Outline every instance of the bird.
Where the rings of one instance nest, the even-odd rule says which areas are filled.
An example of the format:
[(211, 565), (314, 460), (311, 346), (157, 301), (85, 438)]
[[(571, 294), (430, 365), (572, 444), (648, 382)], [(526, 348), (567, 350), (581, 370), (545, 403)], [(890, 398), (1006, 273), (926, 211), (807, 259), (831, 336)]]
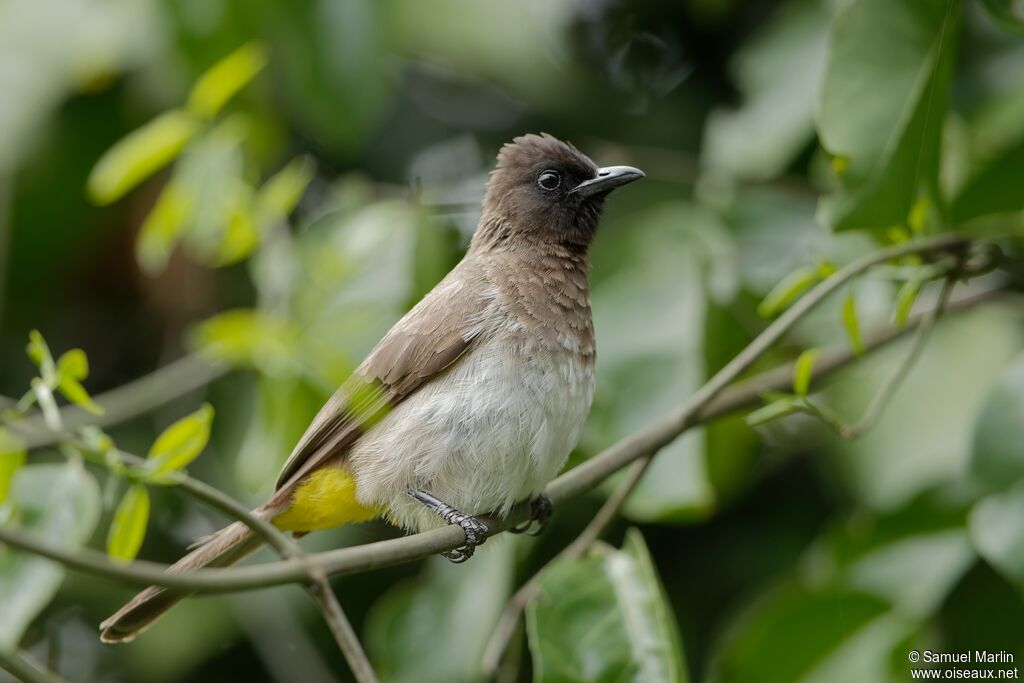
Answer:
[[(588, 282), (588, 250), (595, 237), (605, 200), (612, 190), (645, 176), (634, 166), (600, 167), (571, 144), (544, 133), (518, 136), (501, 148), (486, 187), (480, 219), (463, 259), (390, 329), (316, 415), (283, 466), (273, 495), (253, 513), (296, 535), (382, 517), (407, 531), (420, 531), (454, 523), (465, 531), (465, 543), (445, 555), (454, 563), (467, 560), (489, 532), (481, 515), (505, 516), (518, 503), (529, 500), (533, 519), (542, 529), (552, 509), (542, 490), (562, 470), (589, 413), (595, 385), (595, 343)], [(187, 594), (149, 586), (101, 624), (101, 640), (111, 643), (131, 641)], [(262, 545), (259, 537), (240, 521), (204, 538), (168, 571), (232, 565)]]

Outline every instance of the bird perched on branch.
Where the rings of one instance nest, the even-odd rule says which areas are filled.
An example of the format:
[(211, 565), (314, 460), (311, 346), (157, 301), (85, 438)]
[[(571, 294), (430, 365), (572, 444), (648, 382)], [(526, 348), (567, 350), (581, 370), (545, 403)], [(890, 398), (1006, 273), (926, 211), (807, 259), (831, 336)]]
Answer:
[[(465, 544), (445, 556), (463, 562), (486, 537), (488, 529), (475, 515), (504, 515), (519, 501), (532, 500), (535, 519), (542, 525), (551, 511), (542, 489), (559, 473), (576, 442), (591, 403), (594, 385), (594, 338), (589, 301), (587, 249), (595, 236), (604, 200), (613, 189), (644, 176), (640, 170), (626, 166), (599, 167), (574, 147), (546, 134), (520, 136), (502, 148), (487, 186), (481, 218), (464, 259), (384, 336), (354, 373), (319, 412), (284, 465), (274, 495), (254, 512), (284, 530), (301, 533), (382, 517), (410, 531), (457, 523), (465, 532)], [(101, 625), (101, 638), (108, 642), (129, 641), (187, 594), (148, 587)], [(260, 546), (260, 538), (238, 521), (208, 537), (172, 567), (174, 571), (232, 564)]]

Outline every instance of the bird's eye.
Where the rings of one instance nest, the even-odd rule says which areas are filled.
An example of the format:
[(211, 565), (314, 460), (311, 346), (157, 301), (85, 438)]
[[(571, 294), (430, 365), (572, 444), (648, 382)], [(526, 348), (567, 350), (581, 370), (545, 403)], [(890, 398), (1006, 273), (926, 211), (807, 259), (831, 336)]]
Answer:
[(553, 170), (545, 170), (537, 177), (537, 183), (540, 188), (547, 191), (551, 191), (557, 189), (560, 184), (560, 176), (558, 172)]

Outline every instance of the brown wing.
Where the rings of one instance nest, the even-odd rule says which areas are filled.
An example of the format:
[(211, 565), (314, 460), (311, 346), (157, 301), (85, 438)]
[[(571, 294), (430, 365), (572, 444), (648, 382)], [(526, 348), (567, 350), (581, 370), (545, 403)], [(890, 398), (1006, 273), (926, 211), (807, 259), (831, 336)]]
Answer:
[(301, 438), (283, 467), (277, 482), (277, 490), (283, 490), (332, 457), (342, 456), (367, 429), (426, 382), (455, 363), (472, 346), (480, 317), (485, 304), (472, 262), (464, 260), (388, 332), (354, 373), (324, 405)]

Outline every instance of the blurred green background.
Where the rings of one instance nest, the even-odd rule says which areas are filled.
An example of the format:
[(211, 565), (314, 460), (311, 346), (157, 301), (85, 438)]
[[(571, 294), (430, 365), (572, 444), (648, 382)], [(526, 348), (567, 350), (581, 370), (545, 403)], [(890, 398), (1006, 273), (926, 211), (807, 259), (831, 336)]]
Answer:
[[(611, 198), (592, 255), (593, 306), (598, 339), (598, 390), (576, 463), (677, 406), (765, 326), (756, 306), (789, 272), (818, 263), (840, 264), (907, 235), (953, 229), (975, 236), (996, 234), (1012, 255), (1024, 217), (1024, 43), (1019, 2), (942, 0), (741, 2), (737, 0), (410, 1), (326, 0), (1, 0), (0, 25), (0, 395), (21, 397), (35, 372), (23, 351), (29, 330), (39, 328), (56, 354), (80, 346), (90, 357), (89, 391), (98, 395), (194, 352), (231, 364), (231, 373), (189, 364), (201, 388), (182, 392), (176, 379), (155, 388), (182, 395), (109, 429), (121, 448), (144, 455), (159, 431), (208, 400), (216, 410), (211, 443), (189, 472), (247, 502), (259, 503), (314, 411), (377, 339), (457, 261), (475, 225), (487, 175), (499, 146), (519, 133), (544, 131), (571, 141), (601, 165), (633, 164), (648, 177)], [(753, 429), (736, 416), (690, 432), (661, 453), (595, 557), (551, 574), (500, 674), (500, 681), (907, 681), (910, 649), (1024, 651), (1024, 341), (1019, 305), (999, 303), (941, 320), (925, 353), (876, 426), (860, 440), (845, 443), (807, 416), (793, 416)], [(73, 573), (44, 582), (39, 569), (19, 577), (7, 559), (0, 580), (0, 636), (72, 681), (332, 681), (350, 676), (313, 606), (297, 586), (187, 601), (135, 644), (101, 647), (95, 626), (133, 592), (122, 585)], [(601, 504), (605, 490), (559, 508), (546, 535), (496, 539), (462, 567), (436, 559), (333, 581), (384, 680), (453, 683), (479, 680), (482, 650), (510, 593), (578, 533)], [(170, 488), (152, 487), (152, 508), (141, 558), (168, 562), (223, 520)], [(102, 548), (116, 498), (93, 486), (109, 476), (98, 467), (62, 489), (49, 482), (44, 512), (71, 509), (91, 547)], [(821, 400), (853, 422), (905, 350), (898, 344), (853, 365), (831, 381)], [(757, 369), (783, 364), (807, 347), (846, 348), (838, 297), (806, 320)], [(864, 329), (888, 323), (900, 282), (868, 276), (850, 288)], [(396, 536), (384, 524), (369, 524), (304, 539), (310, 551)], [(617, 601), (609, 566), (628, 566), (642, 584), (633, 606)], [(31, 495), (35, 464), (64, 461), (56, 450), (40, 450), (13, 481), (12, 499)], [(200, 92), (190, 89), (211, 66), (232, 53), (235, 60)], [(996, 273), (964, 288), (1019, 287), (1021, 281)], [(630, 615), (659, 615), (645, 640)], [(113, 147), (140, 126), (147, 138)], [(135, 186), (131, 176), (148, 166), (156, 172)]]

